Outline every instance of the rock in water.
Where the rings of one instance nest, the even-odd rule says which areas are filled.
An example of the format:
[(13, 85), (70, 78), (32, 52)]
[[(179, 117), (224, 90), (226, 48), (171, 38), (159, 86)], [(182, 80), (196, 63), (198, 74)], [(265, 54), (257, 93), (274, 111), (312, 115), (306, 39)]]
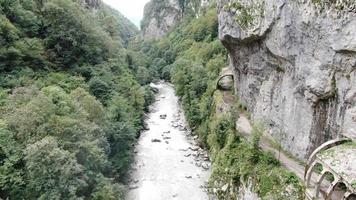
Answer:
[(129, 191), (130, 190), (138, 189), (140, 187), (136, 185), (130, 185), (129, 187)]
[(157, 139), (152, 139), (151, 142), (156, 143), (158, 143), (162, 141), (158, 139)]
[(203, 169), (208, 170), (210, 167), (208, 163), (204, 163), (201, 165)]

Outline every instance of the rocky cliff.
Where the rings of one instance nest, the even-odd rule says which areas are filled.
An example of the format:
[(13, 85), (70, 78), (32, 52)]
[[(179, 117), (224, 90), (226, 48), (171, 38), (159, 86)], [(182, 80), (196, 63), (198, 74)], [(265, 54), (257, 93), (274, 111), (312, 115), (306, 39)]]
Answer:
[(333, 138), (344, 136), (356, 138), (356, 15), (356, 6), (354, 0), (337, 0), (333, 1), (313, 0), (218, 0), (219, 24), (219, 36), (224, 45), (228, 49), (230, 57), (230, 64), (234, 72), (236, 93), (242, 102), (246, 104), (254, 121), (263, 121), (270, 134), (283, 144), (284, 148), (301, 158), (305, 158), (320, 144)]
[(201, 15), (202, 11), (206, 9), (211, 4), (212, 0), (152, 0), (145, 5), (144, 11), (144, 15), (143, 19), (141, 23), (141, 28), (143, 36), (145, 40), (159, 39), (172, 29), (175, 25), (180, 23), (185, 16), (193, 16), (197, 17)]
[(141, 24), (142, 33), (144, 38), (147, 40), (153, 39), (157, 39), (161, 37), (171, 29), (175, 25), (181, 21), (183, 14), (183, 12), (179, 4), (179, 0), (153, 0), (145, 5), (144, 12), (144, 18)]
[(102, 4), (101, 0), (78, 0), (80, 4), (89, 9), (99, 9), (102, 5)]

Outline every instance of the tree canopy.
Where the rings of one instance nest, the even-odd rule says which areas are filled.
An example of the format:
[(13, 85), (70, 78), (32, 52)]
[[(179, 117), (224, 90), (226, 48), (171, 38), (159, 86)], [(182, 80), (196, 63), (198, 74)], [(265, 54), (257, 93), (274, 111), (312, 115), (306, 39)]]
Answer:
[[(101, 2), (95, 7), (85, 4), (88, 1), (70, 0), (0, 0), (0, 178), (0, 199), (123, 199), (125, 174), (132, 159), (132, 149), (142, 125), (144, 111), (152, 101), (152, 91), (145, 84), (149, 83), (144, 63), (129, 63), (130, 52), (127, 48), (129, 42), (138, 32), (137, 28), (118, 12)], [(136, 69), (142, 73), (136, 75)]]

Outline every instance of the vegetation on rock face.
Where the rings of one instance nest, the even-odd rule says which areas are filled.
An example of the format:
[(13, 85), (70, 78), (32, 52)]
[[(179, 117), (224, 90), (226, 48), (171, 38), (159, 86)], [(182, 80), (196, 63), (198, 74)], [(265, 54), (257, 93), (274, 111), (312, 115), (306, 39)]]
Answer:
[(242, 27), (240, 28), (246, 29), (253, 25), (254, 21), (257, 19), (264, 17), (264, 1), (252, 1), (248, 3), (235, 2), (231, 2), (228, 4), (224, 6), (225, 10), (231, 11), (234, 12), (236, 22)]
[(199, 10), (202, 0), (175, 0), (171, 1), (161, 0), (151, 0), (145, 7), (144, 17), (142, 21), (141, 22), (141, 30), (145, 31), (153, 17), (157, 21), (158, 29), (159, 27), (162, 23), (163, 25), (162, 20), (165, 16), (163, 15), (171, 14), (172, 8), (174, 13), (178, 11), (181, 15), (181, 20), (185, 17), (187, 17), (196, 16), (196, 12)]
[[(158, 42), (145, 43), (145, 47), (150, 46), (143, 54), (151, 58), (154, 62), (148, 63), (150, 69), (160, 77), (173, 82), (175, 86), (176, 92), (181, 99), (187, 119), (191, 127), (198, 136), (202, 145), (209, 149), (213, 163), (213, 172), (210, 182), (211, 188), (220, 199), (236, 199), (239, 192), (239, 187), (250, 182), (253, 186), (253, 191), (263, 198), (282, 199), (301, 199), (303, 195), (303, 188), (299, 179), (294, 174), (283, 169), (272, 154), (263, 152), (258, 145), (259, 138), (257, 133), (262, 131), (258, 129), (255, 130), (256, 134), (255, 140), (251, 143), (243, 138), (236, 130), (235, 124), (237, 113), (216, 113), (216, 106), (222, 97), (220, 92), (216, 90), (216, 83), (220, 70), (227, 65), (226, 52), (217, 37), (218, 33), (218, 23), (215, 8), (210, 8), (199, 18), (187, 19)], [(166, 53), (173, 56), (165, 56)], [(157, 63), (167, 63), (161, 65)]]
[(145, 85), (148, 81), (138, 81), (134, 74), (135, 64), (127, 60), (129, 52), (125, 47), (138, 30), (119, 13), (100, 2), (100, 7), (92, 9), (82, 5), (83, 1), (63, 0), (0, 0), (0, 171), (0, 198), (8, 199), (123, 199), (124, 175), (132, 159), (132, 148), (141, 127), (144, 110), (152, 100), (152, 91)]
[(332, 1), (326, 0), (311, 0), (311, 2), (319, 8), (321, 9), (330, 8), (334, 8), (339, 11), (356, 12), (356, 6), (355, 1), (351, 0), (336, 0)]
[[(250, 189), (256, 193), (263, 199), (304, 199), (304, 189), (300, 179), (293, 173), (281, 167), (279, 162), (272, 153), (262, 151), (259, 146), (259, 139), (263, 130), (260, 126), (254, 126), (252, 141), (249, 141), (241, 136), (236, 130), (235, 124), (236, 118), (236, 113), (213, 113), (209, 119), (210, 126), (207, 131), (209, 135), (208, 145), (212, 153), (213, 159), (213, 169), (210, 181), (210, 186), (219, 199), (238, 199), (242, 187), (246, 190)], [(224, 140), (219, 139), (224, 137)]]

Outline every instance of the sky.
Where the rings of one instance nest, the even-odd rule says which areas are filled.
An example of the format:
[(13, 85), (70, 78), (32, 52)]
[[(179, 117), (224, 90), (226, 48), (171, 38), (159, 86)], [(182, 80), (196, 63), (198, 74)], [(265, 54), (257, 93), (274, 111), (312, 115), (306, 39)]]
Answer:
[(105, 3), (116, 9), (131, 21), (138, 27), (140, 27), (140, 22), (143, 16), (143, 12), (144, 6), (150, 0), (103, 0)]

